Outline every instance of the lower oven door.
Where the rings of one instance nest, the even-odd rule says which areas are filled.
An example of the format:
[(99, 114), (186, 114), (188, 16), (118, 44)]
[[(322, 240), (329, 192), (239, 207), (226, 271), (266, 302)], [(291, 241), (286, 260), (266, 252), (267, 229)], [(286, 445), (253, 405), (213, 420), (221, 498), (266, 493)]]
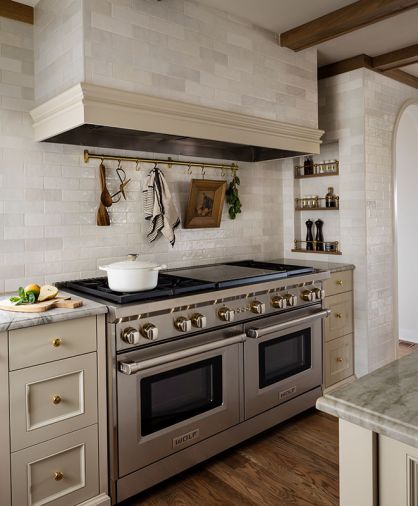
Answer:
[(132, 352), (120, 358), (117, 381), (119, 478), (123, 476), (159, 460), (238, 423), (239, 421), (240, 355), (242, 358), (242, 342), (246, 336), (241, 332), (235, 335), (171, 353), (136, 360), (135, 353), (141, 356), (141, 352)]
[(322, 381), (322, 319), (328, 315), (328, 310), (313, 308), (307, 310), (296, 310), (286, 314), (259, 320), (256, 325), (248, 325), (246, 329), (248, 338), (244, 346), (245, 396), (245, 419), (251, 418), (288, 400), (321, 385)]

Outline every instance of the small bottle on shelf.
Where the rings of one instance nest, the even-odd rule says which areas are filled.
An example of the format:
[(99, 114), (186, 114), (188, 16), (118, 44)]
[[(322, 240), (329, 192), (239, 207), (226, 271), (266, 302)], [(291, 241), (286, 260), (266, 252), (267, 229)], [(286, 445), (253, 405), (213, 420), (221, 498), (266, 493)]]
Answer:
[(328, 188), (328, 192), (325, 196), (325, 204), (326, 208), (336, 208), (337, 206), (337, 198), (335, 194), (334, 195), (334, 190), (333, 186)]
[(304, 175), (313, 175), (313, 161), (312, 157), (306, 156), (304, 162)]

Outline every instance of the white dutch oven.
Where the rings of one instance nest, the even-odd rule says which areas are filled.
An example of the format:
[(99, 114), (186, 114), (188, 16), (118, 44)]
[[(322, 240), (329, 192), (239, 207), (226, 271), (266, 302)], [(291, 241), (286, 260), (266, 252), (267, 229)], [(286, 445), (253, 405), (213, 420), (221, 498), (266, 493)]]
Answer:
[(158, 275), (159, 271), (166, 268), (166, 265), (160, 265), (150, 262), (140, 261), (136, 260), (136, 255), (129, 255), (128, 260), (114, 263), (104, 266), (100, 266), (99, 269), (107, 272), (108, 283), (111, 290), (122, 292), (134, 292), (154, 289), (157, 285), (158, 281)]

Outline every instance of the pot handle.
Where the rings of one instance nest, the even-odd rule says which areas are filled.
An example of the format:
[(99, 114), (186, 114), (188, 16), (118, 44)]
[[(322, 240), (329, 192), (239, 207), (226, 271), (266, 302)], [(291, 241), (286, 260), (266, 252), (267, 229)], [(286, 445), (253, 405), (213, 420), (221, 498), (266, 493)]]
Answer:
[(107, 273), (108, 267), (108, 266), (99, 266), (98, 269), (104, 271), (106, 271)]
[(156, 267), (151, 270), (155, 271), (159, 271), (167, 268), (167, 265), (166, 264), (162, 264), (162, 265)]

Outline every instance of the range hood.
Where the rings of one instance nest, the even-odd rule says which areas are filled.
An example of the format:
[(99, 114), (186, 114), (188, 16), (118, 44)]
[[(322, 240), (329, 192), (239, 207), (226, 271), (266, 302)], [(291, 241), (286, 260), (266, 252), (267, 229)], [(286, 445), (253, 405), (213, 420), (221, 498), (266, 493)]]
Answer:
[(31, 113), (36, 141), (171, 154), (253, 162), (291, 157), (309, 153), (319, 153), (320, 139), (324, 131), (223, 110), (86, 83), (79, 83), (61, 94), (36, 107)]

